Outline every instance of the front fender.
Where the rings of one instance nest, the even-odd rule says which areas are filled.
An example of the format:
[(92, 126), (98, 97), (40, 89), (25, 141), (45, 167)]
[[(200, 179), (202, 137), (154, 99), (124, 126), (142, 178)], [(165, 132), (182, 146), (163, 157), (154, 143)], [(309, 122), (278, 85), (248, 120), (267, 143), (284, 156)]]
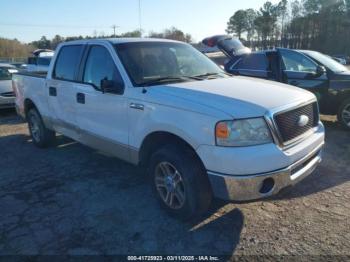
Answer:
[(165, 132), (173, 134), (181, 138), (195, 149), (196, 149), (202, 144), (215, 145), (214, 129), (218, 120), (215, 117), (202, 114), (195, 112), (182, 110), (175, 108), (159, 105), (149, 104), (145, 106), (143, 111), (137, 110), (130, 110), (129, 113), (130, 128), (129, 137), (129, 142), (130, 146), (138, 150), (141, 146), (144, 139), (150, 134), (154, 132)]

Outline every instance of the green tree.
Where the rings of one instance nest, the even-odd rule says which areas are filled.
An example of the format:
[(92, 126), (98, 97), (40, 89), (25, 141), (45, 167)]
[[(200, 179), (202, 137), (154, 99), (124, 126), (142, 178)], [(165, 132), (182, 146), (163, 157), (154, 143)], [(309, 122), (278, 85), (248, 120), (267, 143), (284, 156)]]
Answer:
[(255, 21), (256, 30), (257, 30), (259, 38), (262, 40), (262, 44), (265, 49), (266, 49), (268, 40), (270, 40), (269, 43), (274, 37), (276, 28), (276, 24), (278, 15), (278, 11), (277, 6), (274, 5), (270, 2), (268, 1), (264, 3), (263, 7), (259, 9), (258, 15)]
[(141, 33), (140, 30), (135, 30), (133, 31), (132, 31), (121, 34), (121, 37), (141, 37)]
[(51, 40), (51, 44), (50, 45), (52, 49), (56, 49), (56, 48), (60, 43), (65, 41), (65, 39), (59, 35), (57, 35)]
[(234, 34), (240, 39), (243, 32), (245, 32), (247, 28), (247, 14), (246, 10), (239, 10), (235, 12), (233, 16), (231, 16), (227, 24), (227, 27), (226, 32), (230, 34)]
[(40, 40), (36, 41), (33, 41), (31, 44), (36, 47), (40, 49), (50, 49), (51, 47), (51, 41), (46, 38), (46, 36), (42, 36)]
[(246, 16), (245, 21), (246, 19), (246, 24), (245, 29), (247, 33), (247, 41), (250, 42), (254, 36), (255, 32), (255, 21), (258, 15), (256, 11), (255, 10), (250, 8), (250, 9), (245, 10)]
[(162, 38), (169, 39), (191, 43), (193, 42), (192, 36), (189, 34), (187, 34), (180, 30), (174, 27), (170, 27), (172, 28), (166, 29), (160, 33), (154, 32), (150, 32), (148, 36), (148, 37), (153, 38)]

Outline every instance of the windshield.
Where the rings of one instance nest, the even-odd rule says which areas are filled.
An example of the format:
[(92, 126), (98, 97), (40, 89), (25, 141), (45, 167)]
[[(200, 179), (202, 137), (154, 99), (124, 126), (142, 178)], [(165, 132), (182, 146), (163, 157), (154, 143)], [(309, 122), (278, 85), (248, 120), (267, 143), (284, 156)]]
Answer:
[(331, 71), (336, 72), (342, 72), (347, 71), (347, 68), (330, 57), (321, 53), (314, 51), (305, 51), (304, 53), (309, 56), (313, 59), (330, 69)]
[(11, 80), (12, 78), (12, 73), (16, 73), (17, 71), (16, 69), (8, 67), (0, 67), (0, 80)]
[(155, 80), (159, 79), (166, 80), (170, 82), (183, 81), (204, 80), (199, 77), (207, 77), (217, 75), (221, 77), (225, 77), (223, 70), (208, 58), (191, 46), (187, 44), (172, 42), (137, 42), (133, 43), (116, 44), (116, 50), (130, 78), (135, 86), (142, 86), (149, 82), (156, 84)]

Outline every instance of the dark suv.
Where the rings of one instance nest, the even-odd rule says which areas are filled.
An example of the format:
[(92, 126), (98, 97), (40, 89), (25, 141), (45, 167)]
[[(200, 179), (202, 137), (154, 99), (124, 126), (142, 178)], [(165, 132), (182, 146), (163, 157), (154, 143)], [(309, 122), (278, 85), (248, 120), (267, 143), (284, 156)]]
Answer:
[[(226, 71), (234, 75), (238, 75), (262, 78), (270, 80), (282, 82), (309, 90), (317, 96), (319, 102), (320, 114), (337, 115), (338, 119), (345, 128), (350, 130), (350, 71), (345, 67), (328, 56), (315, 51), (305, 50), (294, 50), (283, 48), (277, 48), (273, 50), (268, 50), (256, 52), (250, 52), (249, 48), (243, 49), (241, 45), (237, 45), (237, 39), (234, 39), (229, 36), (217, 36), (205, 39), (204, 38), (203, 43), (212, 46), (216, 46), (229, 58), (224, 66)], [(239, 46), (239, 50), (235, 47)]]

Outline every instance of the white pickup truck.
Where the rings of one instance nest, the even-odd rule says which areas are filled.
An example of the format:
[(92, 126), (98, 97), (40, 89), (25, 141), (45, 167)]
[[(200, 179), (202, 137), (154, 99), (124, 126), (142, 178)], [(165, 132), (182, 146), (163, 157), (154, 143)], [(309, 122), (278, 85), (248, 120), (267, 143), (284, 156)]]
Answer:
[(41, 148), (47, 146), (53, 141), (56, 132), (99, 150), (107, 152), (133, 164), (148, 167), (155, 193), (161, 204), (171, 214), (183, 219), (192, 217), (208, 209), (213, 196), (229, 200), (244, 201), (270, 196), (308, 176), (316, 167), (321, 160), (321, 151), (324, 144), (324, 128), (320, 120), (315, 96), (307, 91), (279, 83), (243, 77), (231, 77), (205, 56), (187, 44), (174, 41), (151, 39), (105, 39), (68, 42), (60, 45), (52, 60), (47, 75), (14, 74), (13, 85), (16, 96), (16, 107), (19, 114), (27, 120), (33, 143)]

